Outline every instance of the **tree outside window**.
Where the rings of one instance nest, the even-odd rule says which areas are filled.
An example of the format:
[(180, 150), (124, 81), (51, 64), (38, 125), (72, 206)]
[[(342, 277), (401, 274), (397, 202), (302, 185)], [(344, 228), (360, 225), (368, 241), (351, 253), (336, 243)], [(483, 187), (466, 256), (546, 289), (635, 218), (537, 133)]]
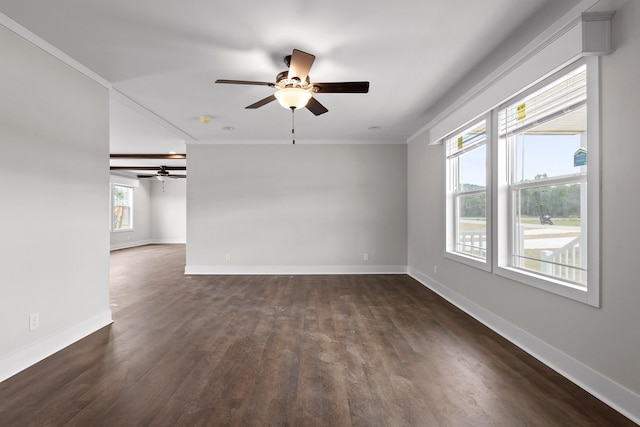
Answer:
[(133, 190), (131, 186), (127, 186), (119, 184), (113, 184), (112, 189), (112, 231), (121, 231), (132, 230), (132, 194)]

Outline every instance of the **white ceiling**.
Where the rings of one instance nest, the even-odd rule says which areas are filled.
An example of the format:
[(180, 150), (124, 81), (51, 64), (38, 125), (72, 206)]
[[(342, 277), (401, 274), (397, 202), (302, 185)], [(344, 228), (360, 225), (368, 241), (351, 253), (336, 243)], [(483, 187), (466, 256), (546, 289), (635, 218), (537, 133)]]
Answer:
[[(319, 94), (315, 96), (330, 112), (317, 117), (306, 110), (296, 112), (296, 141), (311, 141), (351, 140), (403, 142), (427, 123), (436, 102), (455, 89), (455, 84), (469, 74), (500, 44), (509, 43), (529, 17), (561, 4), (572, 6), (579, 0), (378, 0), (366, 1), (250, 0), (231, 2), (192, 0), (171, 1), (143, 0), (0, 0), (0, 11), (113, 84), (111, 152), (185, 152), (184, 141), (239, 140), (288, 140), (291, 136), (291, 113), (274, 102), (253, 111), (243, 108), (273, 93), (272, 87), (213, 84), (216, 79), (274, 81), (276, 74), (286, 68), (282, 59), (295, 48), (317, 55), (309, 76), (313, 82), (370, 81), (369, 94)], [(212, 116), (212, 122), (205, 125), (198, 121), (200, 115)]]

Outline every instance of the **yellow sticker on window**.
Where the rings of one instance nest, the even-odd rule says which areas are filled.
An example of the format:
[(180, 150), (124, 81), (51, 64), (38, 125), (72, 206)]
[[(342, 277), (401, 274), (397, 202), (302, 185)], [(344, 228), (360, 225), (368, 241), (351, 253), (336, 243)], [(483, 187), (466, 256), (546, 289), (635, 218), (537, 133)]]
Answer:
[(463, 138), (461, 135), (458, 139), (458, 150), (461, 150), (463, 147)]
[(525, 119), (526, 119), (526, 104), (524, 103), (522, 104), (517, 106), (517, 121), (521, 121)]

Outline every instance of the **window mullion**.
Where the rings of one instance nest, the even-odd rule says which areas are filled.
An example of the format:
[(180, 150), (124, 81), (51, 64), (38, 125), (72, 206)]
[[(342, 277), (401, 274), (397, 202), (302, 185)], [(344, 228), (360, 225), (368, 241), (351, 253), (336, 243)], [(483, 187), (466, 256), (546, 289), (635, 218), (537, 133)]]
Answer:
[(530, 188), (534, 188), (544, 186), (559, 185), (575, 183), (586, 182), (587, 180), (587, 174), (583, 172), (570, 175), (565, 175), (558, 177), (548, 178), (544, 178), (537, 180), (529, 180), (517, 183), (515, 183), (510, 187), (514, 190), (518, 190)]

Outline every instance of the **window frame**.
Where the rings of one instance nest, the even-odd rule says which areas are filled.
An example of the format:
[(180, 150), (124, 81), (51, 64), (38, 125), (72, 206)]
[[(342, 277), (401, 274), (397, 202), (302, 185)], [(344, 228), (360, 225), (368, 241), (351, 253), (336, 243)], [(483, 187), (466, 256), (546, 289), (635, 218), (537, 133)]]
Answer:
[[(512, 280), (539, 289), (596, 307), (600, 307), (600, 201), (601, 197), (600, 174), (601, 127), (600, 104), (600, 56), (587, 56), (567, 62), (511, 95), (486, 113), (468, 122), (443, 138), (445, 170), (445, 216), (444, 257)], [(586, 147), (588, 154), (588, 166), (586, 174), (586, 215), (587, 276), (586, 287), (571, 282), (511, 266), (514, 215), (512, 191), (515, 186), (522, 188), (535, 184), (520, 183), (513, 186), (508, 185), (509, 162), (506, 144), (500, 144), (498, 123), (500, 110), (538, 90), (553, 81), (585, 64), (587, 72), (586, 83), (587, 130)], [(486, 183), (487, 217), (487, 263), (451, 250), (456, 244), (451, 239), (453, 215), (451, 217), (450, 176), (446, 143), (452, 136), (484, 118), (487, 118), (487, 179)], [(534, 185), (550, 185), (574, 182), (574, 177), (560, 176), (542, 180)], [(579, 182), (585, 182), (581, 177)]]
[[(497, 213), (492, 219), (495, 225), (495, 240), (493, 272), (498, 275), (540, 289), (597, 307), (600, 303), (600, 269), (599, 264), (600, 252), (599, 248), (600, 174), (600, 96), (599, 56), (592, 56), (580, 59), (562, 67), (554, 73), (530, 86), (527, 90), (515, 95), (494, 109), (494, 125), (497, 125), (498, 111), (518, 99), (538, 90), (554, 80), (585, 64), (587, 69), (587, 102), (587, 131), (586, 146), (589, 157), (586, 175), (587, 192), (586, 221), (587, 263), (588, 267), (586, 287), (576, 285), (570, 282), (511, 266), (510, 258), (513, 253), (513, 188), (525, 188), (528, 184), (523, 183), (508, 185), (507, 175), (509, 166), (505, 160), (508, 156), (506, 144), (499, 144), (497, 131), (492, 141), (496, 146), (494, 153), (494, 161), (499, 167), (492, 171), (496, 187), (493, 211)], [(545, 179), (534, 185), (550, 185), (571, 182), (586, 182), (581, 178), (563, 176)]]
[[(446, 198), (444, 210), (445, 222), (445, 250), (444, 257), (489, 272), (492, 268), (492, 241), (493, 237), (491, 216), (492, 208), (492, 182), (491, 165), (492, 161), (491, 148), (491, 142), (494, 126), (491, 111), (475, 118), (449, 134), (444, 139), (445, 198)], [(450, 192), (451, 186), (452, 168), (451, 164), (455, 163), (456, 170), (459, 156), (450, 159), (447, 153), (447, 142), (456, 135), (485, 121), (485, 140), (482, 144), (485, 148), (485, 190), (473, 190), (462, 192)], [(485, 193), (485, 259), (465, 254), (456, 250), (458, 243), (456, 238), (459, 216), (456, 204), (457, 198), (461, 195), (469, 195)]]
[[(134, 230), (133, 217), (133, 197), (134, 187), (131, 185), (119, 183), (113, 182), (115, 183), (111, 183), (111, 201), (110, 205), (111, 211), (110, 220), (110, 226), (111, 232), (115, 233), (126, 232), (131, 232)], [(129, 197), (128, 196), (129, 218), (129, 226), (125, 228), (115, 228), (115, 187), (120, 187), (127, 188)]]

